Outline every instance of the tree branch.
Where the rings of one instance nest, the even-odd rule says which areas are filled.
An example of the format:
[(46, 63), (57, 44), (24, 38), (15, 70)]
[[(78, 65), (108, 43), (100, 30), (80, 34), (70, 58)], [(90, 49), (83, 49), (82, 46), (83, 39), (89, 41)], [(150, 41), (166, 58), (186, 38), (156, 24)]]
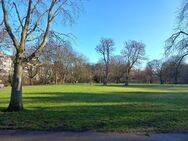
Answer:
[(4, 0), (1, 0), (3, 12), (4, 19), (4, 23), (7, 31), (10, 37), (13, 42), (14, 45), (17, 50), (19, 49), (19, 46), (16, 38), (13, 33), (8, 21), (8, 16), (5, 4)]
[(17, 14), (20, 25), (22, 28), (23, 30), (24, 27), (22, 23), (22, 21), (18, 10), (17, 6), (15, 2), (13, 2), (14, 8), (15, 6), (16, 14)]
[(61, 2), (63, 3), (59, 5), (59, 6), (54, 13), (51, 18), (51, 21), (58, 15), (61, 10), (62, 6), (68, 1), (66, 0), (63, 2)]
[(25, 20), (25, 24), (22, 31), (21, 38), (20, 47), (21, 51), (24, 51), (25, 45), (25, 41), (27, 37), (27, 32), (29, 25), (31, 13), (31, 10), (32, 0), (29, 0), (28, 8), (27, 13), (27, 15)]
[(44, 18), (44, 15), (48, 12), (48, 8), (44, 13), (39, 16), (33, 27), (27, 35), (28, 36), (34, 32), (38, 26), (39, 23), (42, 18), (43, 16)]
[(48, 11), (47, 24), (45, 32), (43, 38), (42, 42), (38, 48), (38, 49), (35, 50), (30, 56), (25, 59), (25, 61), (29, 61), (33, 59), (35, 57), (36, 53), (40, 52), (45, 47), (47, 40), (50, 28), (51, 20), (51, 12), (53, 9), (53, 8), (55, 5), (57, 1), (58, 0), (52, 0), (52, 2)]
[(33, 13), (37, 7), (37, 6), (41, 0), (38, 0), (31, 10), (31, 14), (33, 14)]
[(178, 31), (180, 32), (174, 33), (168, 40), (167, 38), (166, 45), (167, 43), (165, 51), (165, 55), (169, 55), (170, 54), (173, 47), (176, 41), (181, 34), (188, 36), (188, 33), (187, 33), (183, 31)]

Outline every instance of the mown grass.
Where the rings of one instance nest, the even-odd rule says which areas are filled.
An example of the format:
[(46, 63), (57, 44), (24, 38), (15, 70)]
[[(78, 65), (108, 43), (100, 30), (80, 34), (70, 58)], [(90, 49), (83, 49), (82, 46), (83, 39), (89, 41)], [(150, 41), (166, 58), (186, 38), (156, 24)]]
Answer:
[[(0, 112), (0, 129), (18, 129), (41, 130), (52, 130), (75, 131), (86, 131), (90, 130), (95, 131), (130, 132), (188, 132), (188, 85), (138, 85), (131, 85), (128, 87), (117, 85), (104, 86), (98, 85), (86, 85), (69, 85), (47, 86), (40, 86), (24, 87), (23, 90), (24, 105), (25, 111), (20, 113), (15, 112), (11, 113), (4, 112)], [(0, 90), (0, 109), (1, 111), (8, 106), (10, 93), (10, 88), (5, 88), (4, 90)]]

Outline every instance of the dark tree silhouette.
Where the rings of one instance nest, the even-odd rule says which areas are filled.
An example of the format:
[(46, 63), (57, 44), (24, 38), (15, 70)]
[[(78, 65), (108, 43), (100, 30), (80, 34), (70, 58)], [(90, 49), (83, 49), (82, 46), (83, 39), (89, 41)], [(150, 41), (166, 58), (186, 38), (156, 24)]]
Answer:
[(188, 33), (187, 29), (188, 23), (188, 0), (185, 0), (184, 6), (181, 9), (178, 15), (178, 19), (179, 23), (178, 22), (177, 32), (172, 35), (171, 37), (166, 40), (165, 53), (166, 56), (172, 55), (177, 56), (179, 56), (179, 59), (177, 59), (177, 67), (179, 62), (180, 64), (184, 57), (186, 57), (188, 54)]

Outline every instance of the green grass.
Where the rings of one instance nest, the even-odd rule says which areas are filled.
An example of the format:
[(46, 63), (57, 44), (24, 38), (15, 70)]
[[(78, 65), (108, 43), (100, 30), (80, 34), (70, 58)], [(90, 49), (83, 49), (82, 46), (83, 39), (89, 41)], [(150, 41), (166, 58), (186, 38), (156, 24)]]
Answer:
[[(130, 132), (188, 132), (188, 85), (139, 85), (131, 85), (128, 87), (124, 87), (120, 85), (100, 86), (102, 85), (82, 85), (69, 85), (47, 86), (42, 86), (24, 87), (23, 90), (24, 93), (23, 98), (25, 111), (20, 113), (15, 112), (13, 113), (0, 112), (0, 129), (18, 129), (41, 130), (52, 130), (75, 131), (86, 131), (90, 130), (95, 131)], [(0, 90), (0, 110), (4, 109), (8, 106), (10, 93), (10, 88), (5, 88), (4, 90)]]

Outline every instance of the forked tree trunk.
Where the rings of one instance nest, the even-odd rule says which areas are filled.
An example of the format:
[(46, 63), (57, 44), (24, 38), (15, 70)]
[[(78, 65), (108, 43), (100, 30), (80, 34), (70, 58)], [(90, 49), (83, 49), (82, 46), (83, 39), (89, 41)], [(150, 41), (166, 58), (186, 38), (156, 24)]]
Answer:
[(21, 111), (23, 110), (22, 95), (22, 82), (23, 66), (23, 58), (22, 60), (19, 56), (21, 55), (16, 55), (16, 60), (14, 64), (14, 69), (12, 84), (11, 97), (8, 109), (6, 110), (9, 111)]

